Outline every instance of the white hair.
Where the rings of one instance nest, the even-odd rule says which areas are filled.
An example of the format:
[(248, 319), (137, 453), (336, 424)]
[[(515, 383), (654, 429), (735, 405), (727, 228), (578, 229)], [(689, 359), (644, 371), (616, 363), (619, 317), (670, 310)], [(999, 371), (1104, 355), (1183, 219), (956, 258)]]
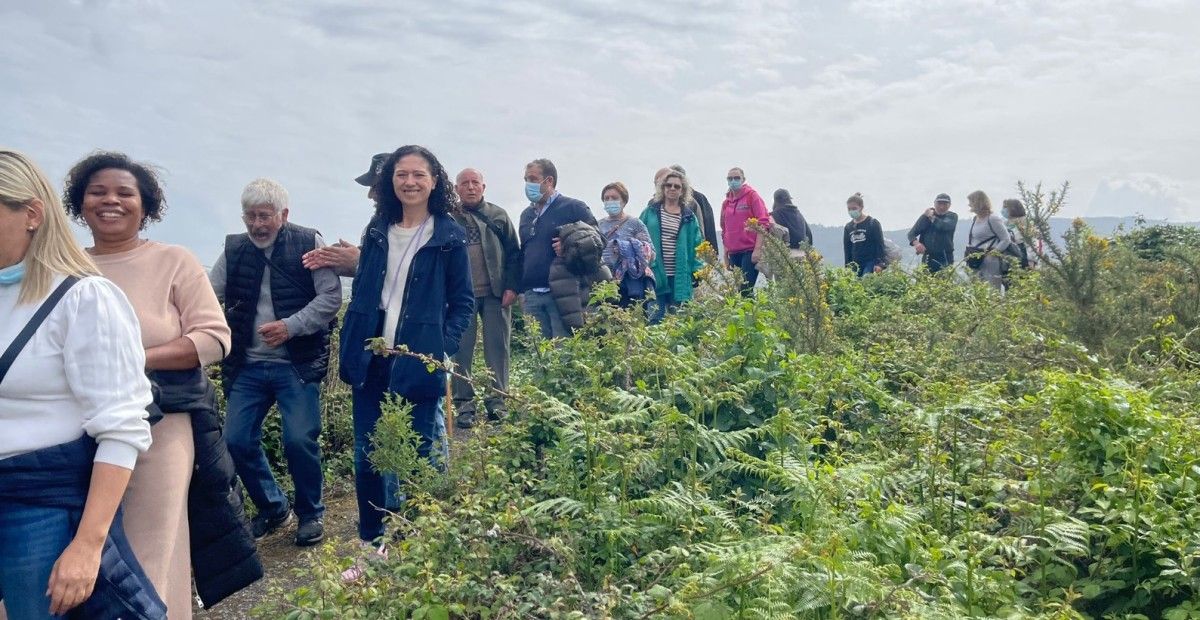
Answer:
[(241, 196), (241, 202), (243, 210), (262, 205), (271, 205), (277, 213), (289, 207), (289, 198), (286, 189), (276, 181), (266, 178), (257, 178), (246, 185)]

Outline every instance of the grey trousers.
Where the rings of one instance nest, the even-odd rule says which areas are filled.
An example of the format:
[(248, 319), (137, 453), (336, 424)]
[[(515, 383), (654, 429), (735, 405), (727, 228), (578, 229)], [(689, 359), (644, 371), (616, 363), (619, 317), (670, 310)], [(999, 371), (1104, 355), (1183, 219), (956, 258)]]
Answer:
[[(510, 359), (511, 308), (501, 308), (501, 299), (493, 296), (475, 297), (476, 308), (462, 337), (458, 353), (453, 358), (460, 374), (470, 377), (477, 339), (478, 325), (482, 323), (484, 357), (487, 367), (493, 376), (492, 384), (497, 390), (507, 391)], [(476, 411), (474, 386), (455, 376), (452, 381), (452, 390), (455, 409), (460, 413)], [(487, 410), (494, 413), (506, 410), (503, 397), (490, 391), (484, 397)]]

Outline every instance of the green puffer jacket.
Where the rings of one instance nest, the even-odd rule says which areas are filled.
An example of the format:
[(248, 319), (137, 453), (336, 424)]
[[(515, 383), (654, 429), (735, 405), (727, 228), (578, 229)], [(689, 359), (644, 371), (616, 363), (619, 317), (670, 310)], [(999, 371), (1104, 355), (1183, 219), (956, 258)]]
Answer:
[(704, 241), (695, 213), (688, 207), (682, 208), (680, 228), (676, 242), (675, 274), (670, 274), (674, 279), (674, 291), (669, 290), (670, 284), (662, 258), (661, 203), (655, 203), (646, 208), (639, 218), (648, 228), (650, 238), (654, 244), (655, 256), (652, 265), (656, 283), (656, 295), (661, 295), (672, 292), (674, 302), (679, 303), (692, 299), (694, 274), (702, 266), (696, 255), (696, 247)]
[(519, 291), (522, 266), (519, 240), (517, 231), (506, 211), (502, 208), (492, 203), (484, 201), (476, 208), (463, 207), (460, 211), (453, 213), (452, 217), (466, 228), (470, 219), (480, 230), (482, 247), (493, 296), (501, 298), (505, 290)]

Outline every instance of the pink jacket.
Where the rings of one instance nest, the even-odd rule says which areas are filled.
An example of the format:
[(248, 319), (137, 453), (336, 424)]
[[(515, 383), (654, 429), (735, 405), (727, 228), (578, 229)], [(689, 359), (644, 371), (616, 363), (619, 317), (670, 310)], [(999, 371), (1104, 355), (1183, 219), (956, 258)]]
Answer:
[(746, 220), (754, 216), (764, 227), (770, 227), (770, 217), (765, 203), (758, 193), (748, 184), (744, 184), (737, 192), (728, 192), (723, 203), (720, 217), (722, 240), (726, 254), (752, 250), (756, 241), (756, 232), (746, 229)]

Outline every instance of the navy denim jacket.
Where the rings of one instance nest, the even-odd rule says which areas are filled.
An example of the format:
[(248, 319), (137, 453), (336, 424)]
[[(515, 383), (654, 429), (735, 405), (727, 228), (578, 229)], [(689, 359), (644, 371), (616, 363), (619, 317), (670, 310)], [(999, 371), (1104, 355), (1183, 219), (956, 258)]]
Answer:
[[(434, 215), (434, 235), (414, 256), (406, 283), (407, 298), (394, 340), (396, 346), (405, 345), (412, 351), (439, 359), (457, 352), (460, 339), (474, 310), (474, 297), (467, 254), (465, 230), (448, 215)], [(373, 353), (364, 349), (366, 340), (380, 336), (384, 316), (379, 308), (387, 264), (388, 246), (388, 223), (376, 214), (364, 232), (359, 263), (353, 282), (350, 302), (346, 311), (339, 345), (340, 379), (355, 387), (363, 387)], [(403, 356), (395, 359), (390, 372), (389, 390), (413, 402), (428, 402), (442, 396), (445, 390), (445, 372), (440, 369), (431, 374), (422, 362), (412, 357)]]
[[(78, 527), (88, 495), (96, 446), (91, 437), (84, 435), (80, 439), (0, 460), (0, 505), (8, 503), (60, 508), (70, 511), (72, 527)], [(128, 542), (122, 526), (122, 514), (118, 509), (102, 551), (100, 568), (92, 595), (66, 617), (96, 620), (115, 620), (119, 619), (158, 620), (167, 618), (166, 608), (139, 564)]]

